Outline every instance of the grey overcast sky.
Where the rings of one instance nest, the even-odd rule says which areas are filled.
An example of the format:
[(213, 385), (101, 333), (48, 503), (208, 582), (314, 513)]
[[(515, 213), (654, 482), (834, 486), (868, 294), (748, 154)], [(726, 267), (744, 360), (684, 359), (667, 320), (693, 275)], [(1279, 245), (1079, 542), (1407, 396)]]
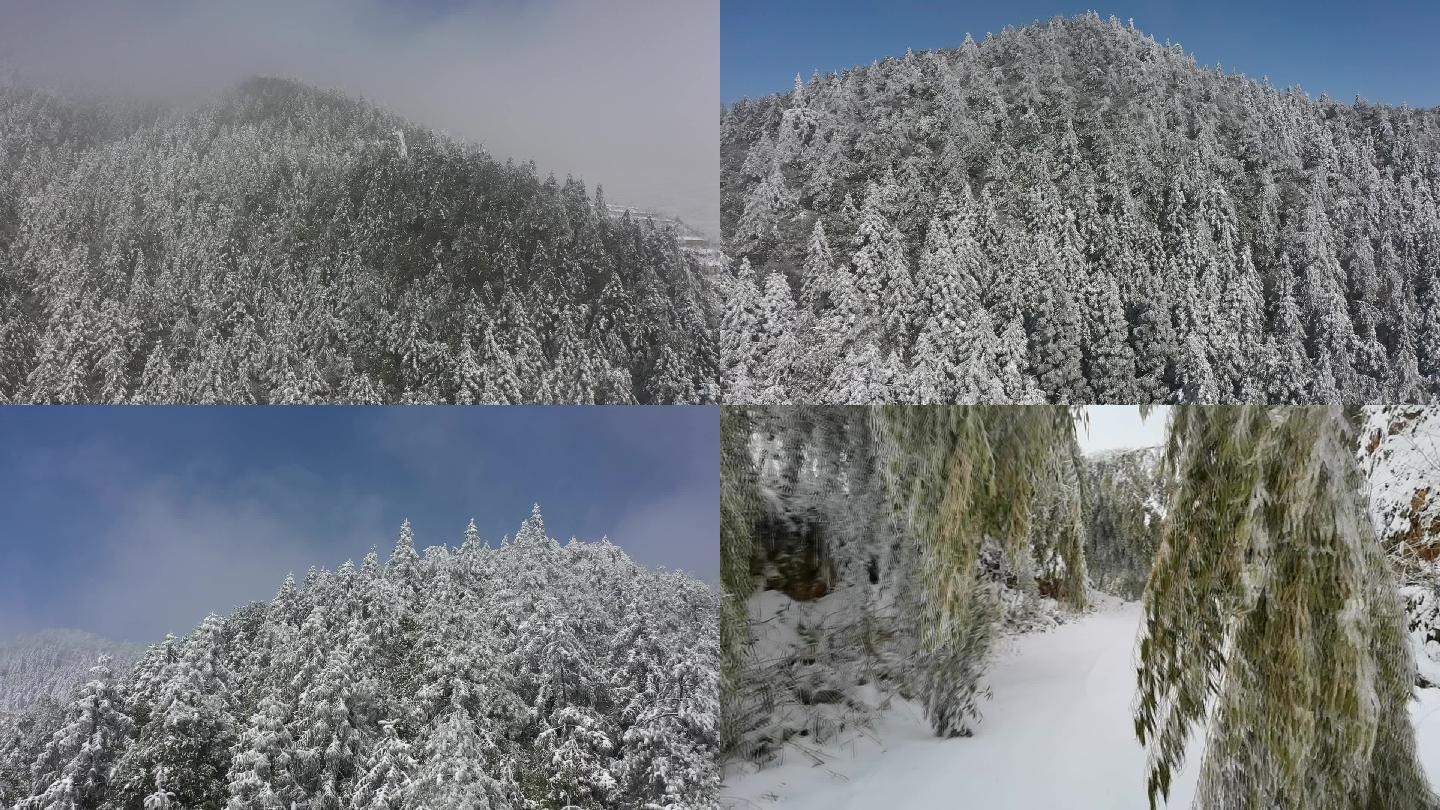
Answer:
[(703, 406), (409, 407), (0, 407), (0, 638), (49, 627), (74, 627), (116, 639), (146, 642), (191, 630), (208, 612), (228, 613), (241, 603), (271, 597), (289, 570), (300, 576), (311, 565), (333, 569), (349, 558), (358, 561), (373, 547), (387, 557), (403, 520), (410, 519), (418, 546), (459, 545), (469, 518), (492, 544), (515, 532), (538, 501), (551, 537), (592, 541), (607, 535), (641, 565), (685, 570), (713, 584), (718, 580), (718, 411)]
[(1116, 449), (1131, 449), (1162, 445), (1165, 440), (1169, 406), (1157, 406), (1152, 408), (1147, 418), (1142, 419), (1138, 406), (1122, 405), (1094, 405), (1085, 407), (1089, 425), (1077, 424), (1078, 439), (1083, 452), (1088, 454)]
[(226, 0), (219, 2), (167, 0), (0, 0), (0, 63), (33, 80), (58, 86), (189, 99), (211, 95), (253, 74), (278, 75), (365, 96), (381, 106), (466, 141), (482, 143), (496, 157), (535, 161), (541, 172), (582, 177), (590, 188), (601, 183), (610, 202), (673, 213), (713, 235), (718, 225), (719, 0)]

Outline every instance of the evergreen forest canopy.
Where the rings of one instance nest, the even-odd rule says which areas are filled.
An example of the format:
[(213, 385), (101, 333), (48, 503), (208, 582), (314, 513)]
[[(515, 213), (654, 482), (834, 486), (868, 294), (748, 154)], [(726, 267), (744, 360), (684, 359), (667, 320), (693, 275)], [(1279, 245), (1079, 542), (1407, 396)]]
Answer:
[[(1172, 412), (1167, 448), (1079, 457), (1069, 409), (1050, 407), (722, 408), (722, 523), (721, 745), (724, 756), (765, 763), (798, 735), (819, 744), (883, 711), (891, 694), (917, 701), (938, 736), (968, 736), (980, 721), (986, 668), (996, 633), (1044, 626), (1058, 618), (1057, 608), (1082, 609), (1094, 588), (1144, 602), (1135, 733), (1150, 753), (1146, 787), (1153, 805), (1165, 797), (1194, 731), (1206, 740), (1195, 807), (1216, 810), (1256, 806), (1295, 808), (1440, 808), (1417, 760), (1408, 703), (1416, 684), (1427, 685), (1413, 655), (1439, 650), (1433, 583), (1422, 587), (1390, 537), (1378, 537), (1364, 501), (1360, 460), (1384, 440), (1360, 441), (1361, 413), (1332, 407), (1276, 409), (1253, 406), (1181, 407)], [(1371, 425), (1416, 421), (1407, 408), (1373, 412)]]
[(611, 214), (599, 189), (591, 196), (580, 181), (539, 177), (534, 166), (507, 163), (353, 99), (281, 79), (256, 78), (200, 109), (182, 110), (121, 101), (64, 97), (24, 86), (0, 85), (0, 400), (43, 403), (684, 403), (714, 401), (718, 393), (714, 295), (700, 258), (681, 246), (672, 227)]
[(289, 577), (270, 602), (250, 604), (228, 617), (210, 616), (186, 639), (169, 637), (146, 652), (132, 670), (112, 673), (103, 662), (68, 704), (41, 704), (0, 740), (0, 805), (18, 810), (200, 808), (407, 810), (561, 810), (684, 810), (718, 808), (717, 721), (718, 603), (712, 588), (679, 572), (647, 571), (609, 542), (560, 544), (547, 537), (538, 507), (514, 538), (496, 549), (481, 541), (472, 521), (460, 548), (433, 547), (417, 554), (408, 521), (387, 563), (371, 552), (358, 567), (348, 561), (335, 572), (311, 570), (300, 587)]
[(726, 402), (774, 403), (993, 402), (1403, 402), (1430, 398), (1440, 391), (1440, 111), (1333, 101), (1203, 68), (1181, 50), (1093, 14), (1020, 28), (949, 50), (915, 53), (796, 84), (792, 93), (738, 102), (722, 112), (722, 230), (737, 267), (728, 275), (720, 339)]

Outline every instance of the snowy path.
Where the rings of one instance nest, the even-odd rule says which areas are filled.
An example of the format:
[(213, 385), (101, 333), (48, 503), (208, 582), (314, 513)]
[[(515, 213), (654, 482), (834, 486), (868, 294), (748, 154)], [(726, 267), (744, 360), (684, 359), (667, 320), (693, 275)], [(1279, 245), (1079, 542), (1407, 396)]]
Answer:
[[(817, 768), (809, 758), (792, 751), (783, 765), (729, 778), (721, 794), (732, 809), (773, 808), (792, 810), (914, 810), (934, 808), (1125, 810), (1145, 810), (1145, 753), (1134, 738), (1131, 713), (1134, 687), (1133, 648), (1141, 617), (1140, 604), (1111, 601), (1077, 621), (1049, 631), (1010, 639), (988, 674), (993, 693), (974, 737), (940, 741), (931, 735), (916, 704), (898, 701), (871, 732), (824, 748), (828, 760)], [(1440, 786), (1440, 690), (1431, 689), (1413, 705), (1422, 757), (1432, 784)], [(1201, 746), (1192, 741), (1185, 771), (1178, 775), (1167, 807), (1187, 808), (1193, 795)]]

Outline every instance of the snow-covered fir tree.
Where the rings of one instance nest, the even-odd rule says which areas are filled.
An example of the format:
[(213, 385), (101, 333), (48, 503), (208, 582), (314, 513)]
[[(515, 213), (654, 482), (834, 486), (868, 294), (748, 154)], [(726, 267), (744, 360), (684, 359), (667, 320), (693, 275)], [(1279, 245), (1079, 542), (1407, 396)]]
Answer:
[(0, 806), (22, 809), (223, 807), (229, 810), (285, 810), (292, 807), (365, 810), (558, 810), (562, 808), (700, 810), (718, 809), (718, 601), (712, 588), (681, 573), (645, 569), (608, 541), (560, 544), (547, 536), (538, 507), (511, 541), (492, 549), (471, 525), (457, 548), (433, 547), (420, 554), (407, 522), (386, 564), (373, 551), (360, 564), (310, 572), (300, 586), (288, 577), (270, 602), (249, 604), (227, 617), (211, 615), (191, 635), (155, 644), (128, 673), (113, 677), (104, 664), (64, 703), (37, 703), (0, 737)]

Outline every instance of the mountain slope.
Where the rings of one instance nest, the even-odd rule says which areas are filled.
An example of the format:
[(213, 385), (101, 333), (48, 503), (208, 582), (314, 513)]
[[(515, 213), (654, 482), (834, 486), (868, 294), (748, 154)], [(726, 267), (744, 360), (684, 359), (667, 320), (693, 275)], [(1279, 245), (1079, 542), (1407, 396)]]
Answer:
[(168, 638), (148, 651), (130, 674), (115, 678), (100, 669), (63, 711), (32, 712), (0, 746), (0, 805), (138, 808), (161, 806), (249, 808), (460, 808), (527, 810), (714, 807), (716, 802), (718, 601), (709, 587), (680, 573), (646, 571), (609, 542), (560, 544), (547, 537), (538, 508), (510, 542), (492, 550), (471, 527), (459, 549), (435, 547), (418, 554), (407, 522), (387, 564), (371, 552), (358, 567), (348, 561), (335, 572), (311, 570), (300, 588), (288, 578), (273, 600), (244, 607), (229, 617), (209, 616), (187, 639)]
[(124, 671), (139, 658), (142, 649), (126, 642), (115, 642), (80, 630), (46, 630), (0, 643), (0, 717), (19, 714), (44, 698), (67, 700), (71, 692), (86, 679), (99, 656), (110, 656), (114, 669)]
[(1072, 402), (1253, 401), (1410, 401), (1440, 389), (1440, 112), (1311, 98), (1198, 66), (1191, 57), (1114, 21), (1090, 15), (1016, 29), (950, 50), (916, 53), (797, 84), (793, 93), (737, 103), (722, 118), (722, 213), (727, 252), (743, 260), (731, 275), (722, 329), (725, 396), (732, 401), (1068, 401)]
[(694, 402), (715, 398), (714, 304), (700, 260), (681, 248), (673, 228), (625, 217), (612, 218), (600, 192), (590, 196), (580, 181), (540, 177), (532, 165), (506, 164), (353, 99), (278, 79), (253, 79), (209, 106), (187, 111), (58, 98), (15, 86), (0, 93), (0, 395), (17, 402)]

